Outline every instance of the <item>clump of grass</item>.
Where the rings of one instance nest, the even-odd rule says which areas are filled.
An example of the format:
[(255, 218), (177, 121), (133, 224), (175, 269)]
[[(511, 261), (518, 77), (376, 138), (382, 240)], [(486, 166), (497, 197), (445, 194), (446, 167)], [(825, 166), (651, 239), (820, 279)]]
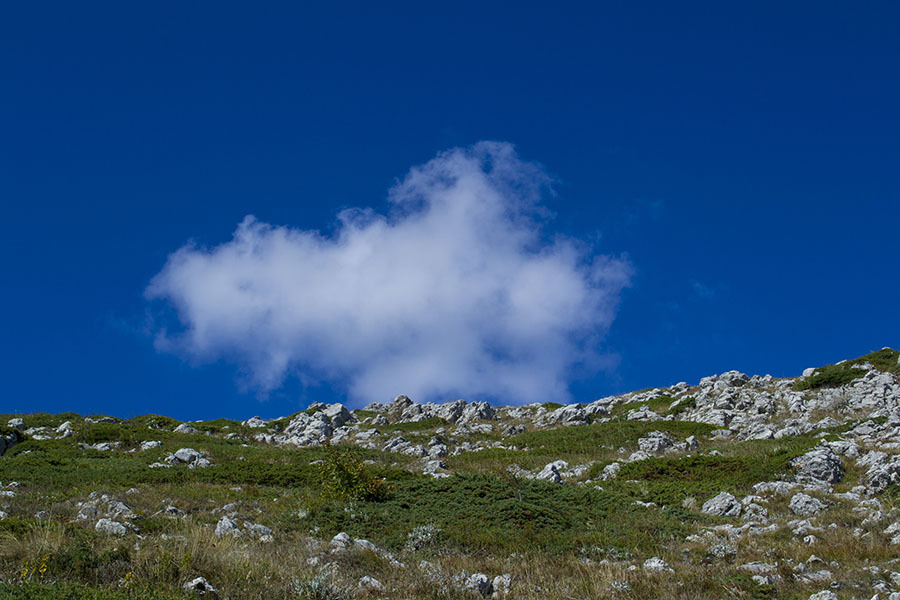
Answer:
[(828, 365), (817, 370), (815, 374), (807, 378), (799, 379), (792, 388), (796, 391), (814, 390), (814, 389), (839, 387), (865, 375), (867, 370), (851, 366), (850, 362), (835, 365)]
[(696, 407), (696, 397), (692, 396), (682, 398), (680, 402), (673, 408), (667, 411), (668, 414), (678, 415)]
[(870, 363), (877, 369), (883, 372), (887, 372), (900, 374), (900, 351), (894, 350), (889, 348), (885, 348), (852, 360), (847, 362), (850, 364), (857, 364)]
[(638, 402), (630, 402), (613, 406), (611, 413), (613, 417), (625, 416), (631, 410), (638, 409), (643, 406), (648, 406), (649, 409), (658, 414), (663, 415), (667, 414), (670, 406), (676, 399), (667, 395), (662, 395), (646, 401)]
[(857, 366), (867, 363), (873, 366), (880, 371), (889, 373), (900, 374), (900, 351), (885, 348), (857, 358), (837, 364), (820, 367), (813, 376), (798, 380), (794, 385), (794, 390), (799, 391), (839, 387), (865, 375), (867, 371)]
[(162, 430), (172, 430), (182, 423), (174, 418), (153, 414), (149, 414), (131, 418), (127, 421), (132, 425), (149, 429)]

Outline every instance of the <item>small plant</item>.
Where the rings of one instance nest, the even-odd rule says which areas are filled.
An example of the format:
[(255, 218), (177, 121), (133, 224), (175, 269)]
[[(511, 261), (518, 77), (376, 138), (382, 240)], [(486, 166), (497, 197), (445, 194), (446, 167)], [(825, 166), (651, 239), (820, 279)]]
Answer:
[(327, 445), (325, 457), (320, 465), (323, 488), (326, 496), (347, 499), (379, 502), (389, 498), (392, 488), (384, 479), (375, 475), (372, 471), (362, 460), (356, 450), (342, 451)]
[(342, 600), (347, 597), (343, 590), (328, 582), (324, 576), (320, 575), (313, 578), (296, 581), (294, 585), (294, 590), (299, 597), (305, 600)]
[(440, 533), (440, 529), (433, 524), (428, 524), (415, 527), (407, 536), (406, 548), (409, 550), (419, 550), (426, 546), (431, 545), (438, 537)]
[(19, 575), (19, 583), (30, 583), (36, 580), (42, 582), (48, 570), (52, 555), (46, 554), (38, 559), (30, 560), (25, 560)]

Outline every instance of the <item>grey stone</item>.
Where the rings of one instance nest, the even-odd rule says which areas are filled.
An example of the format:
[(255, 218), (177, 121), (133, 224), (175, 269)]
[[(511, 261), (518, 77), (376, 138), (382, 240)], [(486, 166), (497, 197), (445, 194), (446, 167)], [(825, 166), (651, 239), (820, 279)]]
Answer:
[(824, 590), (817, 593), (811, 595), (808, 600), (839, 600), (837, 595), (833, 592), (829, 590)]
[(96, 531), (110, 535), (123, 536), (126, 534), (126, 529), (124, 525), (118, 522), (103, 517), (102, 519), (98, 520), (95, 526)]
[(491, 579), (487, 575), (480, 573), (476, 573), (469, 576), (465, 579), (464, 586), (466, 589), (476, 592), (482, 596), (486, 597), (493, 593), (493, 587)]
[(638, 440), (639, 448), (643, 451), (650, 453), (661, 453), (675, 446), (675, 442), (666, 433), (659, 431), (653, 431)]
[(560, 460), (547, 464), (535, 477), (536, 479), (541, 480), (550, 481), (554, 483), (562, 483), (562, 478), (560, 473), (560, 469), (564, 470), (568, 468), (568, 462)]
[(187, 423), (182, 423), (173, 430), (175, 433), (186, 434), (198, 434), (201, 432)]
[(808, 516), (817, 514), (828, 507), (823, 502), (807, 494), (801, 492), (794, 495), (791, 499), (789, 505), (790, 510), (795, 514), (801, 516)]
[(227, 516), (223, 516), (217, 524), (215, 531), (215, 535), (220, 538), (227, 536), (240, 537), (242, 533), (235, 523)]
[(643, 569), (647, 571), (656, 573), (673, 572), (673, 571), (666, 561), (658, 557), (653, 557), (646, 560), (643, 564)]
[(735, 517), (740, 515), (742, 508), (740, 502), (731, 494), (727, 492), (723, 492), (706, 501), (702, 506), (701, 511), (706, 514), (721, 516), (728, 516)]
[(492, 581), (493, 593), (493, 597), (497, 598), (506, 596), (509, 594), (511, 586), (511, 574), (503, 574), (495, 577)]
[(385, 592), (385, 586), (378, 580), (370, 576), (363, 576), (358, 583), (358, 587), (364, 590), (372, 592)]
[(216, 590), (204, 577), (198, 577), (193, 580), (184, 584), (183, 588), (186, 594), (191, 594), (208, 595), (214, 596), (217, 594)]
[(798, 471), (796, 475), (799, 481), (810, 481), (815, 482), (838, 483), (843, 479), (844, 469), (839, 456), (829, 446), (820, 446), (815, 449), (793, 460), (792, 464)]

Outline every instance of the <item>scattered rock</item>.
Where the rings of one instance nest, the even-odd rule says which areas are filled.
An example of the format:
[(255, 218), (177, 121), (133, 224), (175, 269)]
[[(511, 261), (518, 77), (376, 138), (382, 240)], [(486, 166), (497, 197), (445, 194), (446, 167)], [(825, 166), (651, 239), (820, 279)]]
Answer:
[(208, 595), (215, 596), (217, 593), (215, 588), (203, 577), (198, 577), (193, 580), (184, 584), (183, 588), (186, 594), (191, 594)]
[(509, 594), (511, 586), (511, 574), (503, 574), (497, 576), (492, 580), (493, 596), (495, 598), (505, 597)]
[(221, 538), (226, 536), (239, 537), (243, 534), (242, 533), (235, 523), (227, 516), (223, 516), (217, 524), (215, 531), (216, 537)]
[(808, 600), (839, 600), (837, 594), (829, 590), (825, 590), (811, 595)]
[(535, 479), (554, 482), (552, 483), (562, 483), (562, 477), (560, 473), (560, 469), (564, 470), (568, 468), (569, 464), (565, 461), (559, 460), (548, 464), (535, 476)]
[(643, 569), (647, 571), (656, 573), (673, 572), (673, 571), (666, 561), (658, 557), (653, 557), (646, 560), (643, 564)]
[(487, 575), (480, 573), (475, 573), (467, 577), (464, 583), (465, 589), (475, 592), (486, 598), (493, 593), (493, 587), (492, 580)]
[(123, 536), (126, 534), (126, 529), (124, 525), (116, 521), (107, 518), (103, 518), (98, 520), (95, 526), (96, 531), (110, 535)]
[(675, 446), (675, 441), (670, 438), (666, 433), (659, 431), (653, 431), (638, 440), (639, 447), (642, 451), (650, 453), (661, 453)]
[(192, 426), (186, 423), (182, 423), (173, 430), (175, 433), (186, 434), (198, 434), (201, 432)]
[(794, 495), (791, 499), (789, 505), (790, 510), (796, 515), (803, 516), (808, 516), (817, 514), (828, 507), (823, 502), (807, 494), (801, 492)]
[(844, 469), (839, 456), (828, 446), (821, 446), (793, 460), (792, 465), (797, 471), (796, 476), (798, 481), (834, 483), (838, 483), (843, 479)]
[(740, 502), (731, 494), (727, 492), (723, 492), (706, 501), (702, 506), (701, 511), (706, 514), (721, 516), (727, 516), (734, 517), (739, 516), (742, 510)]
[(358, 587), (364, 590), (372, 592), (385, 592), (385, 586), (378, 580), (372, 577), (368, 576), (363, 576), (358, 583)]

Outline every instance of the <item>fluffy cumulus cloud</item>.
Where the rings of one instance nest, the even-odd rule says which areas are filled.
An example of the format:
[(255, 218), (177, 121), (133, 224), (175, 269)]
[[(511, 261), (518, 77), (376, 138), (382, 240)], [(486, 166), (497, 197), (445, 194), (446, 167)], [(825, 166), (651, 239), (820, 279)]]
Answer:
[(351, 402), (386, 401), (403, 392), (420, 401), (485, 398), (512, 403), (568, 399), (568, 382), (575, 368), (596, 369), (601, 360), (600, 341), (613, 320), (621, 290), (629, 283), (629, 265), (622, 259), (597, 254), (578, 240), (552, 235), (544, 228), (549, 218), (540, 203), (551, 182), (539, 166), (522, 161), (508, 143), (481, 142), (470, 148), (451, 150), (412, 170), (390, 193), (392, 210), (385, 216), (364, 208), (343, 211), (334, 235), (262, 223), (249, 215), (239, 224), (231, 240), (209, 250), (189, 244), (176, 251), (147, 287), (146, 297), (172, 304), (180, 322), (176, 331), (159, 331), (157, 347), (200, 361), (226, 359), (240, 366), (258, 390), (273, 390), (291, 376), (324, 380), (347, 390)]

